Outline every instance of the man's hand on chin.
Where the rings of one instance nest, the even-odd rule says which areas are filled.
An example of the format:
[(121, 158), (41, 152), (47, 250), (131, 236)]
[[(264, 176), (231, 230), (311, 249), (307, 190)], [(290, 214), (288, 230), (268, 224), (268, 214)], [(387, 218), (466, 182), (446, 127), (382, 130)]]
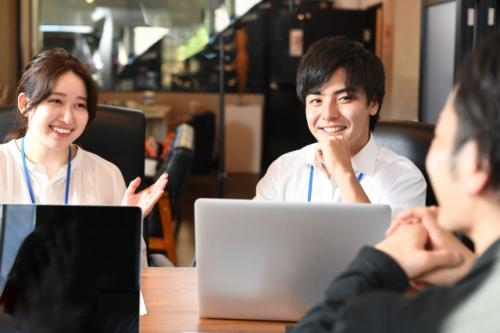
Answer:
[(320, 164), (321, 168), (326, 172), (329, 177), (337, 178), (342, 176), (346, 173), (355, 173), (352, 169), (350, 149), (348, 141), (341, 136), (334, 136), (320, 142), (318, 142), (316, 153), (316, 159)]

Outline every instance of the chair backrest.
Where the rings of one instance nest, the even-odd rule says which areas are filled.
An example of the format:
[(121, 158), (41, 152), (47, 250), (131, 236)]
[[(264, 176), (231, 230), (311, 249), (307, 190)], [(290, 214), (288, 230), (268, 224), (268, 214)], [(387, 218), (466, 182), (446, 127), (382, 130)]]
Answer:
[(77, 141), (81, 147), (102, 157), (118, 166), (124, 177), (127, 186), (136, 176), (144, 177), (144, 161), (145, 151), (144, 147), (145, 133), (145, 118), (144, 113), (138, 110), (128, 108), (103, 105), (99, 105), (96, 117)]
[(180, 198), (191, 170), (195, 156), (194, 149), (194, 145), (196, 134), (192, 126), (187, 124), (182, 124), (177, 127), (176, 134), (176, 138), (169, 154), (159, 169), (157, 176), (158, 177), (160, 173), (168, 172), (168, 179), (167, 188), (171, 203), (172, 214), (175, 220), (177, 217)]
[[(144, 149), (145, 127), (145, 119), (144, 115), (141, 111), (120, 107), (100, 105), (99, 104), (96, 117), (92, 123), (91, 122), (77, 142), (81, 147), (102, 157), (118, 166), (122, 173), (127, 185), (137, 176), (144, 177)], [(2, 140), (11, 129), (21, 126), (17, 122), (17, 108), (13, 106), (0, 107), (0, 136)]]
[(186, 123), (184, 123), (177, 126), (176, 131), (175, 140), (174, 138), (173, 146), (174, 148), (179, 147), (184, 147), (189, 149), (194, 150), (194, 143), (195, 141), (194, 130), (193, 126)]
[(434, 135), (434, 125), (430, 124), (410, 121), (380, 121), (377, 124), (373, 133), (377, 144), (388, 148), (399, 154), (404, 156), (411, 160), (420, 170), (424, 176), (427, 183), (427, 196), (426, 205), (433, 205), (437, 204), (425, 167), (425, 159)]
[(192, 173), (197, 174), (204, 174), (210, 172), (213, 167), (213, 151), (215, 139), (215, 114), (212, 110), (195, 114), (189, 122), (193, 127), (196, 135), (195, 140), (195, 145), (196, 149), (192, 169)]
[(12, 129), (20, 127), (19, 119), (17, 116), (17, 107), (13, 106), (2, 106), (0, 109), (0, 142), (3, 142), (6, 136)]

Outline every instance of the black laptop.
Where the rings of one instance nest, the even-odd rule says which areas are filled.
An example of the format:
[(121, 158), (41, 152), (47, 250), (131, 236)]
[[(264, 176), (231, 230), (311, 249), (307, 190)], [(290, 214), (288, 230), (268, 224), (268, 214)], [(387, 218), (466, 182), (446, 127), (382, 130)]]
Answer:
[(140, 252), (140, 243), (142, 218), (140, 209), (136, 207), (109, 206), (27, 205), (0, 205), (0, 332), (139, 332)]

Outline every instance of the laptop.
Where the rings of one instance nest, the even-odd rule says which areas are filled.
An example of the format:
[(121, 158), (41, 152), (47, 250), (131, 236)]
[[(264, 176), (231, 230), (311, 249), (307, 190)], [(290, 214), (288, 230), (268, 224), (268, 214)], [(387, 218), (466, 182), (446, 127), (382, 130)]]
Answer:
[(390, 222), (391, 210), (389, 206), (377, 204), (344, 204), (281, 202), (265, 202), (253, 200), (223, 199), (202, 199), (195, 201), (195, 233), (199, 313), (200, 317), (292, 321), (298, 320), (314, 305), (318, 303), (332, 280), (347, 267), (362, 246), (375, 244), (384, 238), (384, 234)]
[(140, 250), (142, 215), (139, 207), (110, 206), (27, 205), (0, 204), (0, 332), (116, 332), (139, 332)]

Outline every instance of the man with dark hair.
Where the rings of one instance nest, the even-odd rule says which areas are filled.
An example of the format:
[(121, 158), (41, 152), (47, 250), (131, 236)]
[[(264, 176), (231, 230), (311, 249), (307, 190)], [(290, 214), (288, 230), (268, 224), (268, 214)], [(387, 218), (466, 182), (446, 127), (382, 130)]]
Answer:
[[(439, 118), (433, 142), (426, 161), (426, 166), (440, 207), (410, 209), (399, 216), (388, 231), (388, 237), (373, 248), (362, 249), (349, 268), (334, 281), (326, 292), (325, 300), (309, 312), (299, 323), (296, 332), (498, 332), (500, 327), (500, 105), (500, 34), (489, 38), (467, 58), (456, 83)], [(405, 294), (411, 280), (418, 280), (434, 285), (413, 296)], [(459, 231), (471, 238), (475, 246), (475, 254), (454, 237), (451, 230)]]
[(256, 198), (260, 200), (362, 203), (382, 203), (391, 205), (393, 216), (409, 206), (421, 206), (425, 204), (426, 184), (421, 172), (406, 158), (377, 145), (370, 132), (376, 124), (385, 93), (384, 82), (384, 70), (380, 59), (361, 45), (344, 37), (327, 37), (313, 43), (301, 60), (297, 73), (297, 95), (305, 105), (305, 113), (309, 129), (318, 142), (283, 155), (271, 164), (266, 174), (257, 185)]

